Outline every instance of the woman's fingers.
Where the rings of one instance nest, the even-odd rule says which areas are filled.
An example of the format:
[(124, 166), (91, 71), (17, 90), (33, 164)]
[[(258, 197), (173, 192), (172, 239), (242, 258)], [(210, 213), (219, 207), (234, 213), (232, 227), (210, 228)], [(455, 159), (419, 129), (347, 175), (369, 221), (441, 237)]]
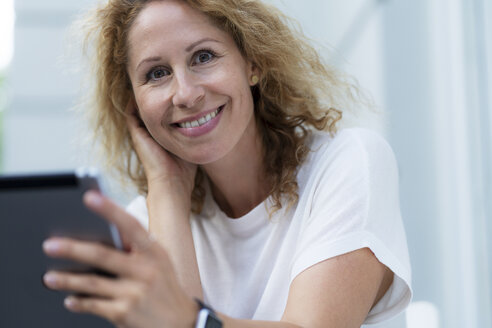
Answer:
[(58, 290), (68, 291), (81, 294), (91, 295), (91, 297), (96, 297), (112, 299), (122, 295), (124, 290), (127, 294), (132, 287), (129, 281), (125, 280), (101, 276), (97, 274), (83, 273), (73, 273), (54, 271), (50, 271), (45, 274), (43, 278), (45, 285), (51, 289)]
[(136, 276), (138, 273), (134, 265), (130, 262), (127, 254), (104, 245), (92, 242), (57, 237), (46, 240), (43, 244), (43, 248), (46, 254), (52, 257), (68, 259), (77, 262), (111, 273), (121, 276)]
[(155, 143), (155, 142), (150, 135), (147, 130), (143, 122), (140, 118), (138, 112), (134, 99), (132, 99), (127, 103), (126, 114), (126, 120), (127, 124), (132, 140), (134, 144), (137, 148), (141, 146), (141, 144), (145, 144), (145, 140), (150, 138), (152, 142), (151, 143)]
[(70, 296), (65, 299), (64, 304), (66, 308), (73, 312), (83, 313), (87, 313), (102, 317), (115, 324), (120, 325), (126, 323), (128, 314), (129, 314), (128, 307), (123, 301), (114, 301), (105, 299), (77, 297), (75, 296)]
[(115, 225), (119, 232), (122, 239), (123, 245), (127, 253), (102, 244), (93, 242), (59, 237), (48, 239), (43, 245), (44, 252), (51, 257), (67, 259), (84, 264), (115, 274), (120, 277), (127, 277), (140, 279), (147, 276), (151, 266), (142, 264), (150, 262), (165, 268), (170, 267), (170, 261), (166, 252), (147, 232), (136, 219), (116, 204), (96, 191), (89, 191), (84, 194), (84, 201), (88, 208)]
[(137, 115), (138, 115), (136, 111), (132, 111), (126, 113), (128, 114), (126, 117), (127, 125), (129, 129), (129, 131), (133, 140), (135, 139), (137, 133), (138, 133), (142, 130), (140, 129), (145, 129), (145, 126), (143, 126), (143, 122), (139, 119)]
[(152, 137), (140, 118), (136, 112), (129, 112), (132, 113), (126, 116), (127, 124), (133, 144), (135, 150), (144, 167), (148, 179), (154, 176), (169, 175), (168, 168), (172, 167), (174, 160), (170, 154)]
[(135, 218), (128, 213), (116, 204), (96, 191), (89, 191), (84, 194), (84, 202), (87, 207), (116, 226), (122, 239), (125, 249), (143, 252), (153, 251), (157, 244)]

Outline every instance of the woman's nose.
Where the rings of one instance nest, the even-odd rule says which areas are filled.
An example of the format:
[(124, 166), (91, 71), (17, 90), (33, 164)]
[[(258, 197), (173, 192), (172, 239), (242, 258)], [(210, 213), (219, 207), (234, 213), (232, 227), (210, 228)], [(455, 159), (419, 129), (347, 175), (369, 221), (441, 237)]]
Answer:
[(186, 72), (175, 72), (174, 87), (174, 94), (172, 99), (174, 106), (182, 108), (192, 108), (198, 105), (205, 96), (205, 91), (203, 87), (192, 73), (184, 71)]

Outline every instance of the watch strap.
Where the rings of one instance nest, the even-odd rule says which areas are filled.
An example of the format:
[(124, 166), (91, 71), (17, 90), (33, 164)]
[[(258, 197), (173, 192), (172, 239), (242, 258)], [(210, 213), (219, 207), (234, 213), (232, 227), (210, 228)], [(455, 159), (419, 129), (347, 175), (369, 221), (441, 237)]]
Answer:
[(200, 307), (196, 321), (195, 328), (222, 328), (223, 326), (222, 321), (216, 316), (215, 312), (211, 307), (206, 305), (200, 300), (195, 298), (195, 300)]

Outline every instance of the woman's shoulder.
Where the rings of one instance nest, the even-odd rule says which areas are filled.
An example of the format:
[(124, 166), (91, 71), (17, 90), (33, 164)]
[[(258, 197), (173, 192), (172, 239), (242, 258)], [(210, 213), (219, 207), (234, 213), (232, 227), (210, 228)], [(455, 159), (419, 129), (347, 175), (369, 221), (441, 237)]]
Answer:
[(388, 143), (381, 133), (367, 128), (353, 127), (339, 130), (334, 134), (323, 131), (313, 131), (308, 142), (308, 147), (315, 152), (319, 150), (334, 150), (340, 148), (350, 149), (351, 148), (363, 148), (368, 149), (376, 147), (378, 148), (382, 147), (391, 149)]
[(334, 135), (321, 132), (314, 132), (311, 137), (310, 143), (306, 144), (310, 150), (307, 158), (300, 168), (297, 177), (300, 196), (308, 197), (312, 192), (328, 195), (334, 194), (350, 198), (354, 196), (355, 190), (362, 200), (378, 190), (388, 188), (392, 190), (398, 185), (399, 177), (398, 165), (391, 146), (380, 133), (364, 128), (348, 128), (339, 131)]
[(341, 167), (346, 169), (353, 168), (355, 169), (363, 163), (367, 167), (378, 167), (385, 164), (395, 165), (396, 162), (393, 150), (385, 138), (379, 132), (365, 128), (360, 128), (348, 128), (340, 130), (333, 135), (326, 132), (316, 131), (312, 133), (307, 145), (310, 150), (307, 160), (307, 165), (313, 168), (321, 165), (326, 167), (327, 165), (332, 166)]

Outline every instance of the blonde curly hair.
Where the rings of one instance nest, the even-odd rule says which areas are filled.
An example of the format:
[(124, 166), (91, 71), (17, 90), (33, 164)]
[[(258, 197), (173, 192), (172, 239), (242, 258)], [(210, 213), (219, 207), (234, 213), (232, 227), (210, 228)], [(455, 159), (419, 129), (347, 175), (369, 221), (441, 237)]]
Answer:
[[(323, 62), (318, 53), (300, 31), (295, 22), (273, 7), (256, 0), (181, 0), (209, 17), (217, 26), (230, 34), (244, 57), (253, 63), (260, 73), (259, 83), (252, 88), (256, 122), (263, 141), (264, 176), (268, 177), (271, 188), (269, 193), (273, 205), (271, 213), (282, 208), (283, 202), (289, 206), (295, 203), (298, 197), (297, 171), (309, 151), (306, 142), (311, 129), (324, 130), (334, 134), (337, 129), (337, 123), (342, 117), (341, 108), (345, 108), (355, 100), (358, 90), (348, 78)], [(165, 0), (110, 0), (94, 9), (83, 21), (86, 49), (92, 49), (89, 56), (92, 60), (92, 76), (96, 79), (92, 84), (91, 103), (87, 106), (95, 137), (99, 140), (102, 147), (106, 164), (111, 168), (116, 168), (121, 175), (129, 177), (141, 193), (147, 193), (147, 183), (143, 167), (135, 153), (125, 121), (125, 109), (132, 93), (130, 80), (127, 73), (128, 49), (128, 34), (133, 22), (148, 2)], [(198, 214), (201, 210), (205, 194), (203, 184), (204, 172), (198, 169), (192, 196), (192, 211)]]

